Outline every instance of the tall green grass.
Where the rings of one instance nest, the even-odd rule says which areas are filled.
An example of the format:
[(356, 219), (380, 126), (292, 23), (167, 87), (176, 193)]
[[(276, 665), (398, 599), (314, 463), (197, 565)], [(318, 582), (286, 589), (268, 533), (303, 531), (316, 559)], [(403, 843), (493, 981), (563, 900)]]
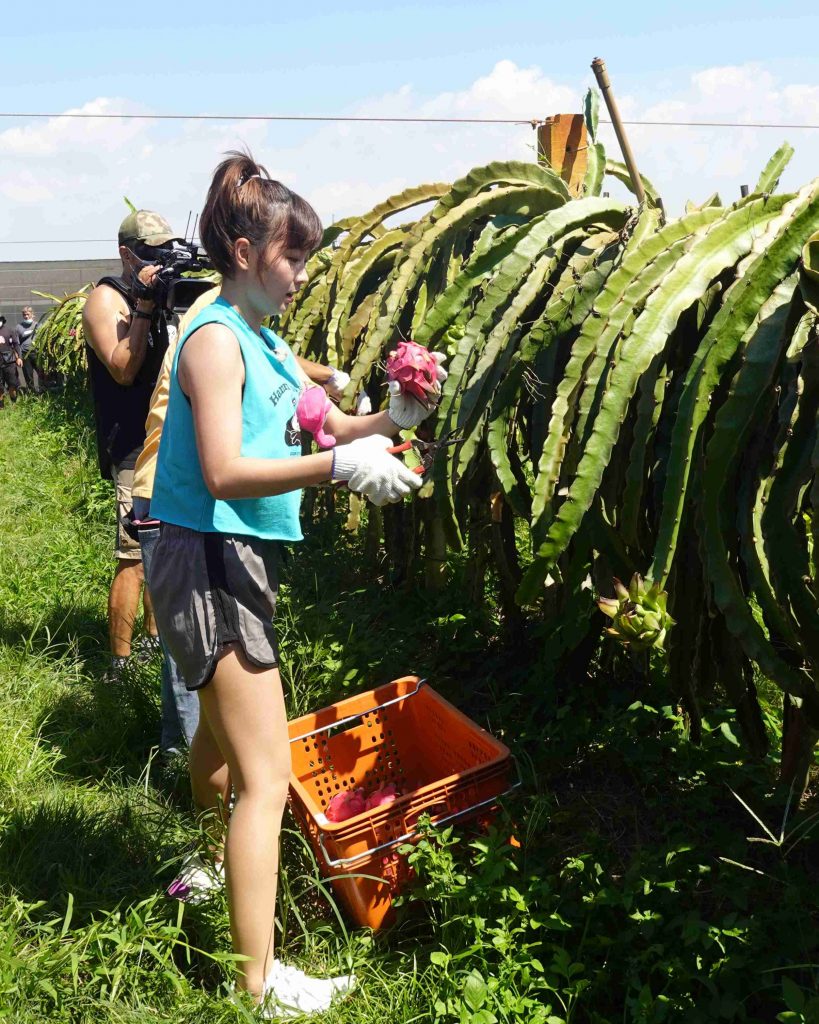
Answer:
[[(351, 927), (334, 903), (299, 832), (287, 820), (278, 911), (283, 955), (315, 973), (354, 970), (361, 980), (356, 994), (323, 1017), (327, 1024), (583, 1024), (819, 1021), (819, 815), (814, 802), (782, 812), (771, 764), (745, 765), (726, 715), (711, 714), (702, 745), (695, 748), (661, 678), (650, 680), (604, 652), (591, 671), (550, 678), (541, 670), (542, 645), (535, 622), (507, 641), (490, 590), (480, 608), (467, 605), (456, 561), (453, 584), (441, 593), (392, 588), (377, 564), (364, 563), (360, 541), (327, 520), (309, 524), (305, 543), (283, 563), (278, 628), (289, 714), (296, 715), (415, 670), (515, 749), (525, 784), (489, 836), (429, 835), (412, 854), (419, 880), (396, 928), (378, 936)], [(113, 494), (98, 476), (86, 402), (70, 394), (20, 402), (0, 414), (0, 951), (0, 1020), (19, 1022), (224, 1024), (255, 1019), (251, 1008), (228, 998), (233, 969), (224, 899), (185, 908), (162, 895), (183, 854), (199, 839), (183, 766), (158, 763), (159, 664), (136, 667), (117, 685), (108, 684), (105, 612), (113, 534)]]
[[(3, 413), (0, 455), (0, 927), (0, 1018), (18, 1021), (234, 1021), (252, 1019), (248, 1009), (225, 998), (232, 971), (226, 909), (221, 899), (203, 908), (183, 907), (162, 894), (182, 856), (197, 838), (183, 766), (165, 770), (155, 758), (159, 727), (159, 663), (136, 667), (116, 687), (104, 679), (108, 660), (105, 618), (113, 533), (113, 498), (110, 486), (99, 479), (85, 402), (69, 397), (22, 400)], [(355, 969), (362, 977), (362, 993), (327, 1020), (417, 1019), (425, 1004), (421, 974), (411, 965), (387, 973), (370, 940), (341, 929), (303, 844), (295, 833), (289, 834), (280, 908), (288, 955), (318, 970)], [(327, 696), (333, 672), (326, 661), (332, 653), (300, 633), (284, 597), (282, 643), (298, 656), (289, 697), (292, 711), (305, 711)]]

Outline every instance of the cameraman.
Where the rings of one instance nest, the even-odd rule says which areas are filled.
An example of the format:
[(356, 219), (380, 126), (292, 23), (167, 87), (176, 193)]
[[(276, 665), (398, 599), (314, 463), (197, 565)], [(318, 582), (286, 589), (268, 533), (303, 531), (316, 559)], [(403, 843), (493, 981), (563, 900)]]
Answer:
[(156, 265), (141, 266), (139, 260), (151, 262), (152, 251), (175, 237), (169, 224), (158, 213), (142, 210), (127, 216), (118, 229), (119, 252), (124, 266), (120, 277), (103, 277), (90, 294), (83, 312), (90, 385), (93, 399), (100, 471), (103, 477), (113, 480), (116, 492), (117, 539), (114, 552), (116, 566), (109, 593), (108, 622), (112, 662), (111, 678), (116, 680), (131, 654), (133, 630), (141, 592), (148, 647), (159, 646), (148, 589), (143, 590), (144, 576), (138, 541), (130, 537), (121, 524), (131, 509), (131, 488), (136, 460), (144, 444), (146, 415), (168, 342), (167, 327), (162, 310), (156, 310), (150, 287), (158, 269)]

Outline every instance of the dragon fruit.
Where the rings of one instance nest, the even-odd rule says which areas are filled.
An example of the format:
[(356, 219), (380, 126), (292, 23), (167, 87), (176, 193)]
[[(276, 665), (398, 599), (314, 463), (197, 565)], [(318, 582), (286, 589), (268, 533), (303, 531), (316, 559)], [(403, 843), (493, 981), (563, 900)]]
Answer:
[(398, 794), (397, 789), (394, 783), (389, 783), (381, 789), (376, 790), (366, 799), (366, 810), (372, 810), (384, 806), (388, 806), (396, 801)]
[(338, 793), (330, 800), (326, 812), (327, 819), (332, 822), (340, 822), (359, 814), (366, 810), (366, 799), (361, 788)]
[(390, 805), (400, 796), (394, 783), (388, 783), (382, 788), (374, 790), (368, 797), (361, 788), (339, 792), (331, 799), (326, 810), (326, 817), (328, 821), (336, 823), (344, 821), (367, 810), (371, 810)]
[(424, 346), (412, 341), (407, 342), (401, 341), (389, 354), (386, 365), (387, 380), (397, 382), (403, 394), (409, 394), (427, 407), (433, 398), (438, 395), (440, 389), (438, 375), (438, 362)]
[(330, 448), (336, 445), (336, 437), (323, 431), (324, 423), (332, 405), (322, 387), (309, 387), (302, 392), (297, 406), (296, 414), (300, 428), (313, 434), (318, 445), (323, 448)]

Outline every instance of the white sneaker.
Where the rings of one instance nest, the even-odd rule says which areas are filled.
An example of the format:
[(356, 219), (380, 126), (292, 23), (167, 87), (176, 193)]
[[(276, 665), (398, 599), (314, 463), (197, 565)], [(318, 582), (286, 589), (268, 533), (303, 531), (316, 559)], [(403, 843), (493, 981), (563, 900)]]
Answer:
[(204, 902), (214, 890), (221, 888), (224, 882), (224, 864), (220, 861), (206, 862), (198, 852), (194, 852), (184, 860), (179, 873), (166, 891), (168, 896), (193, 905)]
[(333, 997), (347, 994), (356, 986), (356, 976), (352, 974), (322, 979), (310, 977), (294, 966), (281, 964), (281, 969), (292, 977), (298, 979), (309, 986), (318, 986), (323, 990), (329, 991)]
[(325, 979), (312, 978), (293, 966), (282, 964), (280, 960), (275, 960), (265, 981), (261, 1006), (261, 1014), (264, 1019), (293, 1019), (302, 1015), (323, 1012), (329, 1008), (335, 997), (348, 993), (355, 985), (355, 976), (351, 975)]

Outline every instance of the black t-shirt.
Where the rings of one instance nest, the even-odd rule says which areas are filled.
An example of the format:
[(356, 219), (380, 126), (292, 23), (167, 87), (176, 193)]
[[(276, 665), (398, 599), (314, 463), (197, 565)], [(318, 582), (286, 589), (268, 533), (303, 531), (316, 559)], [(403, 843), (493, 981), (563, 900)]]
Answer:
[[(167, 328), (162, 311), (157, 311), (150, 325), (148, 346), (144, 360), (133, 384), (123, 385), (114, 380), (107, 368), (87, 342), (86, 349), (90, 386), (94, 405), (99, 467), (103, 478), (111, 479), (111, 467), (144, 445), (146, 420), (154, 387), (160, 372), (168, 342)], [(124, 297), (130, 309), (134, 310), (134, 303), (122, 278), (104, 277), (97, 284), (112, 287)]]
[(0, 329), (0, 364), (7, 364), (15, 361), (19, 353), (15, 331), (7, 322)]

